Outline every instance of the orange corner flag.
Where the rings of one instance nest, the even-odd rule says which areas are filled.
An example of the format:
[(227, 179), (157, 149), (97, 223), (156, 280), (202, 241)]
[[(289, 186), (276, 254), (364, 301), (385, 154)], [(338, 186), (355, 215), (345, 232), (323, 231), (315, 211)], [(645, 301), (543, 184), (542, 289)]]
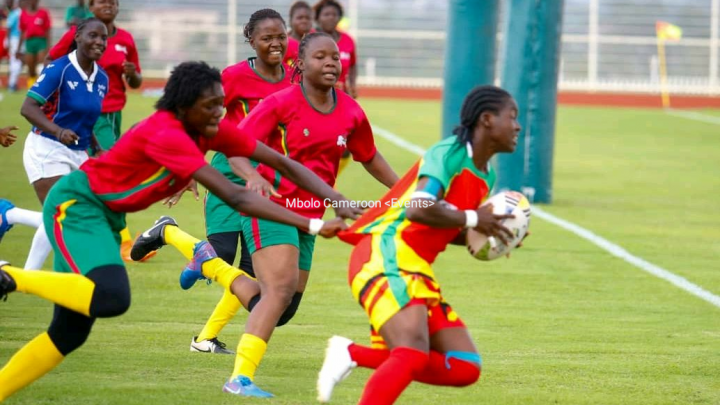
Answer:
[(661, 21), (656, 21), (656, 34), (659, 39), (676, 41), (681, 39), (682, 35), (682, 30), (680, 27), (667, 22)]

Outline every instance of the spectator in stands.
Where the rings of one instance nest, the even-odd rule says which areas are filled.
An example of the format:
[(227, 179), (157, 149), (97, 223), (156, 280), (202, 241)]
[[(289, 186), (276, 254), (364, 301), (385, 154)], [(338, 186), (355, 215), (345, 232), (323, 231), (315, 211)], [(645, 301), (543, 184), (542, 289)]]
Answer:
[(77, 4), (73, 6), (69, 6), (66, 10), (65, 21), (68, 28), (75, 26), (81, 21), (85, 19), (94, 16), (89, 9), (85, 4), (85, 0), (77, 0)]

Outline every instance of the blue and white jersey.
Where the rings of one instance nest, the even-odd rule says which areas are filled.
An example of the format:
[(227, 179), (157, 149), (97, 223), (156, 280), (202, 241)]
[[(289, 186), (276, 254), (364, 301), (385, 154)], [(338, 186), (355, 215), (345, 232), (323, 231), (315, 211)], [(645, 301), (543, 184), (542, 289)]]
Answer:
[[(27, 96), (32, 98), (42, 105), (42, 109), (48, 119), (60, 127), (73, 130), (79, 137), (78, 145), (67, 145), (71, 150), (85, 150), (89, 147), (94, 125), (101, 113), (102, 102), (108, 91), (109, 82), (108, 75), (94, 62), (92, 74), (88, 77), (78, 63), (76, 50), (69, 54), (52, 62), (44, 68), (33, 87), (28, 91)], [(55, 141), (59, 141), (56, 137), (33, 126), (33, 132)]]

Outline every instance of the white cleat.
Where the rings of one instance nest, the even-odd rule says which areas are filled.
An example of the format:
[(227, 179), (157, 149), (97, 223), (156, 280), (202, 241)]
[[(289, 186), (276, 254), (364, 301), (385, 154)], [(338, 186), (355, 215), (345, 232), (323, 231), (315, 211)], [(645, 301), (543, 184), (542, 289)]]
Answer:
[(333, 336), (328, 341), (324, 361), (317, 380), (318, 402), (325, 403), (329, 402), (334, 388), (339, 383), (349, 376), (353, 368), (357, 367), (357, 363), (352, 360), (348, 348), (353, 342), (349, 339), (338, 336)]
[(227, 349), (225, 343), (221, 342), (216, 338), (205, 340), (199, 342), (195, 340), (198, 337), (194, 337), (191, 342), (190, 348), (190, 352), (216, 353), (214, 354), (236, 354), (232, 351)]

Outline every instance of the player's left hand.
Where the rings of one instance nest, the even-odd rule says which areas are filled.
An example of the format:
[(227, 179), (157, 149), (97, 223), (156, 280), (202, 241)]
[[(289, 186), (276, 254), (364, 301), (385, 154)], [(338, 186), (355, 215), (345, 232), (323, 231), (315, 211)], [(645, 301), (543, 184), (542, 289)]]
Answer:
[(192, 179), (186, 188), (176, 193), (172, 196), (163, 201), (163, 205), (167, 205), (169, 209), (170, 208), (178, 203), (183, 194), (187, 191), (191, 191), (196, 201), (200, 200), (199, 199), (199, 194), (197, 188), (197, 182)]
[(129, 78), (131, 77), (135, 77), (136, 73), (136, 65), (133, 63), (126, 60), (124, 61), (123, 62), (123, 72), (125, 76)]
[(17, 138), (15, 134), (11, 133), (12, 131), (20, 129), (16, 126), (7, 126), (9, 127), (0, 128), (0, 144), (4, 147), (9, 147), (15, 142)]
[(337, 233), (343, 230), (348, 228), (347, 224), (343, 220), (342, 218), (336, 217), (329, 221), (325, 221), (319, 233), (322, 237), (327, 238), (331, 238), (337, 235)]
[[(345, 219), (350, 219), (354, 220), (359, 218), (363, 214), (364, 210), (359, 207), (343, 207), (339, 206), (334, 209), (336, 216)], [(342, 200), (345, 201), (350, 201), (348, 200)]]
[[(518, 244), (515, 248), (519, 248), (523, 246), (523, 242), (530, 234), (529, 230), (523, 237), (523, 238)], [(509, 251), (506, 255), (506, 256), (509, 260), (511, 254)]]

